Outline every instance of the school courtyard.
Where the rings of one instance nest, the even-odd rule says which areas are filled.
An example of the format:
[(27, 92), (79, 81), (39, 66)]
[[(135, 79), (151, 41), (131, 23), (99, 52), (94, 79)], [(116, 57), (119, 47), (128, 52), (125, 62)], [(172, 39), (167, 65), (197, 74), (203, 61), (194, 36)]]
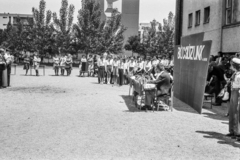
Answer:
[(12, 76), (11, 88), (3, 89), (0, 90), (0, 160), (126, 160), (213, 160), (240, 160), (240, 143), (224, 135), (228, 133), (228, 120), (224, 115), (227, 109), (226, 103), (221, 107), (214, 106), (211, 110), (207, 103), (202, 115), (200, 115), (192, 109), (175, 99), (173, 112), (165, 112), (139, 111), (135, 108), (128, 94), (129, 86), (118, 87), (110, 85), (99, 85), (96, 78), (78, 78), (78, 69), (74, 68), (72, 75), (70, 77), (54, 76), (52, 68), (47, 68), (45, 76), (36, 77), (34, 76), (25, 76), (22, 67), (17, 67), (17, 74)]

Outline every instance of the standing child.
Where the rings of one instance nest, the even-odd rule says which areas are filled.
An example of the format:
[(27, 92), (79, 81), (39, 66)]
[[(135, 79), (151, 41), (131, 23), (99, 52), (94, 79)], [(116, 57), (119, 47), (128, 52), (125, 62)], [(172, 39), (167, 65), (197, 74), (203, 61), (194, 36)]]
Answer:
[(81, 77), (83, 73), (83, 76), (86, 71), (87, 73), (87, 60), (85, 55), (82, 55), (82, 57), (80, 61), (79, 69), (80, 69), (79, 73), (79, 77)]
[(64, 76), (65, 67), (66, 63), (66, 58), (64, 54), (63, 54), (60, 59), (61, 75)]
[(67, 76), (70, 76), (72, 68), (72, 63), (73, 63), (71, 54), (68, 54), (66, 58), (66, 68)]
[(36, 72), (36, 76), (39, 76), (39, 68), (41, 60), (41, 59), (38, 54), (39, 53), (36, 53), (33, 59), (33, 66)]
[(60, 59), (58, 55), (56, 53), (55, 56), (53, 58), (53, 68), (55, 72), (55, 76), (58, 76), (59, 71)]

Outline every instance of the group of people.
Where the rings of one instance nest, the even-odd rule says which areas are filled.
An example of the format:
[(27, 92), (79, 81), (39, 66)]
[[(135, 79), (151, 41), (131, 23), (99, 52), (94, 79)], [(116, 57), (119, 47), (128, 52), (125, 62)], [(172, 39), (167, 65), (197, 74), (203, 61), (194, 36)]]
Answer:
[(61, 71), (61, 75), (63, 76), (65, 72), (66, 69), (67, 75), (68, 76), (72, 75), (71, 74), (73, 61), (72, 56), (71, 54), (64, 55), (64, 54), (61, 56), (60, 56), (56, 54), (53, 58), (53, 68), (56, 76), (60, 75), (59, 74), (59, 70)]
[(7, 50), (0, 48), (0, 89), (8, 87), (10, 87), (10, 83), (11, 71), (11, 65), (14, 60), (14, 58)]
[(39, 58), (39, 53), (37, 52), (33, 52), (33, 55), (27, 54), (25, 54), (23, 58), (24, 58), (24, 65), (23, 69), (26, 70), (25, 76), (26, 75), (27, 75), (30, 68), (31, 67), (33, 67), (35, 71), (37, 77), (38, 75), (39, 77), (39, 68), (41, 60), (40, 56)]
[(232, 56), (228, 55), (223, 55), (220, 51), (218, 55), (219, 56), (211, 56), (207, 80), (207, 86), (212, 86), (212, 90), (211, 89), (207, 92), (210, 92), (215, 95), (215, 103), (212, 104), (220, 107), (222, 102), (226, 101), (230, 101), (230, 105), (227, 113), (226, 116), (229, 116), (229, 134), (226, 135), (239, 140), (240, 142), (240, 113), (239, 102), (240, 80), (240, 53), (235, 53), (237, 54)]
[(170, 59), (166, 59), (166, 56), (160, 57), (152, 56), (154, 57), (147, 56), (146, 58), (138, 57), (116, 57), (109, 55), (101, 55), (97, 61), (98, 72), (99, 82), (101, 84), (105, 83), (108, 84), (112, 83), (121, 86), (130, 82), (128, 80), (130, 75), (143, 74), (151, 76), (152, 80), (154, 78), (156, 67), (159, 63), (160, 64), (165, 68), (171, 69), (172, 70), (174, 63), (173, 64), (173, 59), (169, 60)]

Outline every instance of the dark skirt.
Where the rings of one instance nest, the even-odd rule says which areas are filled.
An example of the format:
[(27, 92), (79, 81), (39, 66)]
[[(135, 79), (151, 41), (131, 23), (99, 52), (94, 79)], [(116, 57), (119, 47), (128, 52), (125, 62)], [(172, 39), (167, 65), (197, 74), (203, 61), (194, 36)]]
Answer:
[(82, 72), (87, 72), (87, 62), (82, 62), (81, 69)]
[(112, 73), (112, 67), (113, 66), (109, 65), (107, 67), (107, 73), (110, 74)]
[(113, 66), (113, 76), (116, 76), (117, 74), (117, 67), (115, 66)]
[(29, 63), (25, 63), (24, 66), (24, 70), (29, 70), (30, 66), (30, 64)]
[(100, 66), (99, 69), (99, 76), (100, 78), (104, 78), (105, 68), (104, 66)]
[(129, 72), (132, 72), (134, 69), (134, 67), (129, 67)]

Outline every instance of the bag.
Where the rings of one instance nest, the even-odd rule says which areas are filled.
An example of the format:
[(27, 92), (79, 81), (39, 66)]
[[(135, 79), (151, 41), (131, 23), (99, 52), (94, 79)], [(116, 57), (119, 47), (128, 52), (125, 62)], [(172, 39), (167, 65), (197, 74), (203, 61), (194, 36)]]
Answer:
[(217, 97), (219, 98), (223, 98), (226, 91), (226, 88), (223, 88), (220, 92)]
[(224, 94), (224, 95), (222, 99), (224, 101), (230, 100), (229, 99), (229, 92), (227, 90)]

